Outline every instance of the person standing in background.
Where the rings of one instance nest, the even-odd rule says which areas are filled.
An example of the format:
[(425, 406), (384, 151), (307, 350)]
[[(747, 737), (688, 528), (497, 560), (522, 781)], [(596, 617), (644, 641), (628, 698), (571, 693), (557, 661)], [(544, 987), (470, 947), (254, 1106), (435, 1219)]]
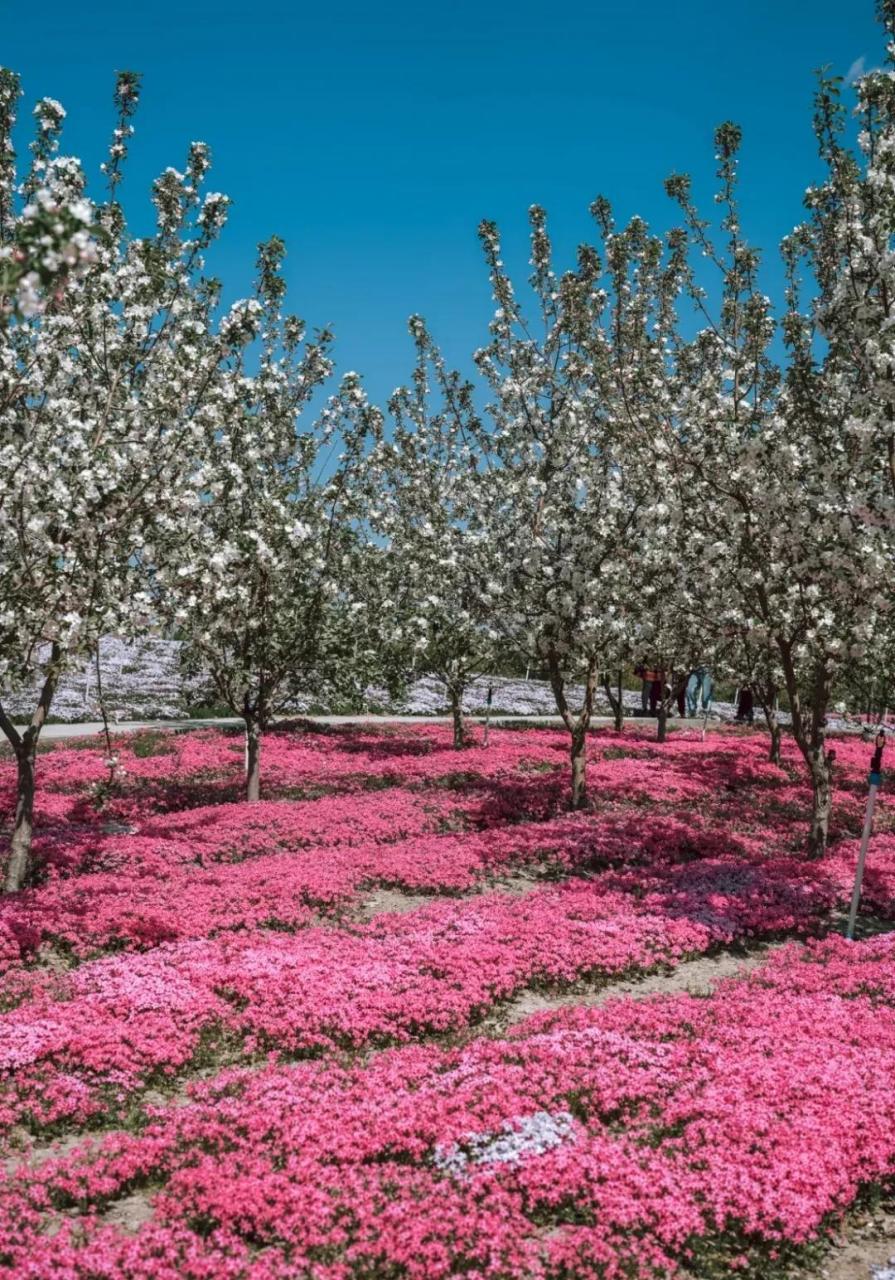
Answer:
[(754, 721), (754, 697), (751, 684), (746, 684), (740, 688), (735, 720), (739, 723), (747, 723), (752, 724)]
[[(663, 678), (663, 673), (650, 669), (644, 661), (634, 668), (634, 674), (642, 679), (641, 702), (641, 707), (643, 715), (656, 713), (656, 705), (658, 698), (661, 694), (661, 682)], [(655, 692), (657, 681), (660, 687), (658, 696)]]
[(709, 711), (713, 692), (713, 683), (711, 673), (708, 667), (701, 665), (694, 669), (689, 678), (686, 689), (687, 714), (691, 717), (695, 717), (698, 706), (701, 700), (701, 709), (704, 714)]

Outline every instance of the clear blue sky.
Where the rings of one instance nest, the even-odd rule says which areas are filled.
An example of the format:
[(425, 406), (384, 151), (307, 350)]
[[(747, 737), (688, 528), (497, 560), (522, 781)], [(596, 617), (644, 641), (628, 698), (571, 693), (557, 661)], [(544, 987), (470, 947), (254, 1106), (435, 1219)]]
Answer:
[(690, 171), (706, 207), (712, 190), (712, 127), (728, 117), (745, 128), (743, 183), (747, 234), (770, 250), (798, 218), (802, 191), (817, 173), (809, 121), (814, 67), (829, 62), (843, 75), (858, 58), (876, 64), (882, 47), (870, 0), (646, 0), (638, 4), (577, 0), (551, 6), (526, 0), (438, 3), (276, 0), (181, 0), (172, 6), (43, 0), (38, 12), (0, 0), (0, 60), (24, 78), (23, 118), (39, 95), (59, 98), (69, 113), (64, 148), (98, 165), (112, 126), (111, 91), (117, 67), (144, 73), (143, 94), (123, 195), (133, 221), (144, 221), (150, 177), (169, 164), (180, 168), (190, 139), (209, 142), (214, 160), (211, 188), (234, 197), (233, 215), (211, 264), (232, 299), (248, 291), (257, 240), (278, 232), (287, 242), (291, 306), (311, 324), (335, 327), (339, 366), (362, 371), (373, 394), (382, 397), (408, 376), (413, 355), (405, 321), (414, 310), (425, 314), (451, 360), (462, 364), (484, 337), (491, 304), (475, 231), (481, 217), (495, 218), (503, 228), (507, 263), (525, 273), (526, 208), (535, 201), (547, 206), (560, 267), (571, 263), (576, 243), (591, 234), (587, 206), (598, 192), (609, 194), (625, 217), (637, 211), (659, 228), (671, 219), (661, 180), (672, 169)]

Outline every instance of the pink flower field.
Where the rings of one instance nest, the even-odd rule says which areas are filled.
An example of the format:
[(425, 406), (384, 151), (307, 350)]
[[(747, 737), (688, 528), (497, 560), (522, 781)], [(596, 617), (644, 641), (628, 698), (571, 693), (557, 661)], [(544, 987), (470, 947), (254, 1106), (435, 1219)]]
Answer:
[[(594, 732), (589, 743), (591, 811), (567, 811), (567, 734), (544, 730), (491, 730), (491, 744), (453, 752), (443, 725), (314, 730), (287, 726), (265, 739), (263, 801), (241, 803), (242, 738), (220, 732), (146, 732), (121, 741), (122, 779), (112, 788), (97, 741), (55, 747), (40, 757), (35, 885), (0, 903), (0, 1270), (17, 1277), (291, 1280), (618, 1279), (810, 1276), (830, 1234), (854, 1205), (895, 1179), (895, 933), (895, 825), (883, 794), (868, 865), (864, 906), (879, 934), (852, 944), (840, 937), (861, 832), (869, 748), (853, 738), (839, 741), (832, 847), (821, 863), (803, 856), (809, 794), (794, 750), (771, 766), (761, 734), (678, 730), (660, 747), (646, 731)], [(751, 963), (706, 993), (638, 994), (636, 982), (727, 952)], [(11, 814), (15, 770), (0, 759), (0, 813)], [(622, 978), (633, 993), (601, 998), (601, 987)]]

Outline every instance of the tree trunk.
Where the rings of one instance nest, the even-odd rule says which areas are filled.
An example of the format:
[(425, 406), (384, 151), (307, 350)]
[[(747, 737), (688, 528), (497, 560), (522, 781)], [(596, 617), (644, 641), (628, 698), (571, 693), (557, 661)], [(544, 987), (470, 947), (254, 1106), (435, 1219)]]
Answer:
[(260, 765), (261, 743), (261, 729), (257, 721), (246, 719), (246, 800), (250, 803), (258, 802), (260, 798)]
[(796, 675), (791, 643), (778, 637), (777, 641), (790, 705), (793, 735), (808, 768), (812, 786), (811, 820), (808, 839), (808, 852), (810, 857), (820, 857), (825, 852), (833, 803), (832, 776), (833, 752), (826, 751), (826, 715), (832, 684), (832, 672), (819, 662), (815, 668), (811, 684), (810, 722), (802, 704), (799, 685)]
[(586, 754), (586, 735), (584, 731), (572, 733), (571, 749), (572, 781), (572, 795), (571, 806), (573, 810), (580, 810), (587, 807)]
[(30, 868), (30, 859), (32, 843), (35, 789), (35, 754), (23, 750), (17, 757), (17, 800), (14, 824), (4, 888), (7, 893), (17, 892), (23, 888)]
[(58, 682), (61, 654), (58, 646), (54, 643), (40, 696), (28, 728), (22, 733), (18, 732), (0, 705), (0, 726), (14, 752), (17, 763), (17, 802), (11, 843), (3, 890), (8, 893), (17, 892), (24, 887), (31, 869), (31, 855), (34, 819), (34, 806), (36, 787), (36, 756), (40, 733), (47, 717)]
[(571, 712), (566, 695), (565, 681), (556, 653), (550, 650), (547, 655), (548, 672), (558, 710), (571, 737), (572, 792), (570, 805), (574, 809), (584, 809), (587, 803), (586, 768), (586, 736), (592, 714), (598, 675), (596, 661), (592, 659), (588, 665), (585, 683), (585, 695), (581, 713), (577, 717)]
[(667, 720), (672, 707), (677, 705), (685, 695), (686, 687), (689, 677), (689, 672), (675, 680), (673, 671), (669, 680), (669, 694), (662, 688), (662, 694), (657, 707), (657, 742), (662, 743), (666, 742), (667, 732)]
[(117, 759), (112, 743), (102, 684), (101, 671), (100, 639), (98, 640), (95, 652), (95, 661), (97, 685), (97, 696), (105, 739), (109, 772), (109, 784), (110, 788), (115, 785), (117, 778)]
[(657, 712), (657, 742), (662, 743), (666, 742), (667, 730), (667, 721), (668, 715), (666, 703), (663, 699), (659, 704)]
[(772, 682), (758, 684), (758, 693), (763, 712), (770, 735), (769, 762), (779, 766), (781, 762), (782, 729), (778, 717), (778, 691)]
[(462, 712), (462, 691), (453, 686), (448, 687), (453, 727), (453, 749), (458, 750), (463, 749), (466, 744), (464, 723)]
[(832, 779), (832, 768), (828, 757), (822, 753), (812, 764), (812, 808), (808, 847), (809, 857), (821, 858), (826, 851), (833, 800)]
[(622, 680), (624, 676), (620, 668), (617, 675), (617, 691), (613, 693), (609, 681), (608, 673), (604, 673), (602, 684), (614, 718), (614, 727), (617, 732), (621, 732), (624, 728), (624, 710)]

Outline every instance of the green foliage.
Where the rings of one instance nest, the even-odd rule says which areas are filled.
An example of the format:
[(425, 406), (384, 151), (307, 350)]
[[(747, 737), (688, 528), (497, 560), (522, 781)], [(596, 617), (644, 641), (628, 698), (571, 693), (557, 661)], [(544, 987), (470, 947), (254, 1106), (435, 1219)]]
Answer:
[(172, 754), (176, 753), (176, 746), (171, 733), (157, 730), (144, 730), (128, 738), (128, 746), (136, 757), (143, 758)]

